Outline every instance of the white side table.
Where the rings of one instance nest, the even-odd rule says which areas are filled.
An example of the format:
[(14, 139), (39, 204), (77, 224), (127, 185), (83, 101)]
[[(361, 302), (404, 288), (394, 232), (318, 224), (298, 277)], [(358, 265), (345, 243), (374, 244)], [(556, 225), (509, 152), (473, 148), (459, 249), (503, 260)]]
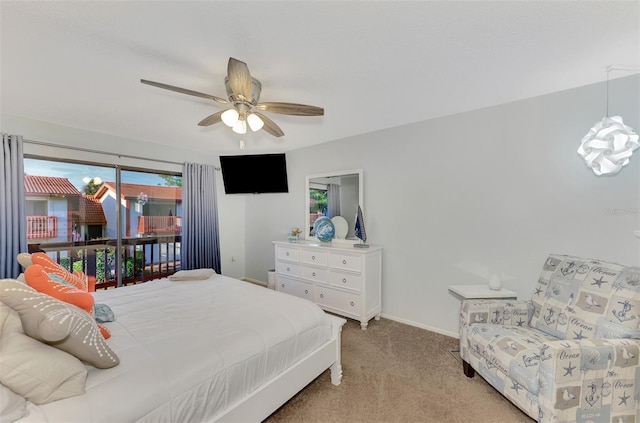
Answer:
[(453, 285), (448, 288), (450, 292), (463, 299), (517, 299), (517, 293), (513, 291), (503, 288), (499, 290), (493, 290), (488, 287), (488, 285)]

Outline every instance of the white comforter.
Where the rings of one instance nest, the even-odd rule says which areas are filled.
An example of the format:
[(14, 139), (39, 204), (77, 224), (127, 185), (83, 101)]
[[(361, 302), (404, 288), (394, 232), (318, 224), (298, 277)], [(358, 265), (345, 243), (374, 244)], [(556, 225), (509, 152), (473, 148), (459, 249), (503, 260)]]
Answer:
[(23, 421), (74, 422), (196, 422), (208, 421), (323, 343), (331, 337), (330, 321), (321, 309), (311, 302), (227, 277), (215, 275), (207, 281), (176, 281), (162, 280), (95, 293), (96, 303), (108, 304), (115, 314), (117, 321), (105, 324), (113, 335), (107, 342), (120, 357), (120, 364), (112, 369), (101, 370), (88, 366), (87, 394), (40, 406), (30, 405), (30, 414)]

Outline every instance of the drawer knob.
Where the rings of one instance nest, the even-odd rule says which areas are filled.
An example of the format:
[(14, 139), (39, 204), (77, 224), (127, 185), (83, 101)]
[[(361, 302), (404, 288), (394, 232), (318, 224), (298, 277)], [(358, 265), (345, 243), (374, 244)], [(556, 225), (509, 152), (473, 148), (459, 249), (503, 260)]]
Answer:
[(284, 282), (283, 284), (282, 282), (281, 287), (284, 288), (285, 286)]
[(291, 254), (288, 252), (286, 252), (285, 255), (288, 256)]
[(346, 278), (343, 278), (342, 281), (344, 283), (348, 282), (347, 281)]
[(312, 276), (315, 277), (316, 275), (316, 273), (314, 272), (312, 272)]
[(315, 256), (313, 254), (312, 259), (313, 260), (315, 260)]
[(324, 295), (322, 294), (320, 294), (320, 298), (324, 298)]
[(345, 260), (343, 260), (343, 264), (347, 264), (347, 261)]
[(289, 272), (290, 271), (290, 267), (287, 267), (287, 271)]
[(352, 306), (354, 306), (355, 305), (353, 301), (351, 301), (350, 304)]
[(305, 294), (308, 294), (308, 289), (305, 289)]

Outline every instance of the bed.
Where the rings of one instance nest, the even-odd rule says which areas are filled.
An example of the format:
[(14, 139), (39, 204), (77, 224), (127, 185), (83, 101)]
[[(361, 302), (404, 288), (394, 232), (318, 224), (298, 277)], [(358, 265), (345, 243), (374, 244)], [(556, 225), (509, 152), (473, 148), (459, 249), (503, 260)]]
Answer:
[(86, 364), (87, 374), (84, 394), (39, 405), (27, 402), (28, 415), (18, 419), (19, 423), (40, 422), (224, 422), (229, 421), (258, 422), (264, 419), (310, 382), (327, 369), (331, 368), (331, 380), (334, 385), (341, 383), (340, 334), (345, 320), (325, 313), (312, 302), (218, 274), (207, 279), (174, 281), (165, 279), (94, 293), (95, 302), (108, 305), (115, 316), (115, 321), (103, 324), (112, 334), (106, 343), (119, 357), (119, 365), (103, 370)]

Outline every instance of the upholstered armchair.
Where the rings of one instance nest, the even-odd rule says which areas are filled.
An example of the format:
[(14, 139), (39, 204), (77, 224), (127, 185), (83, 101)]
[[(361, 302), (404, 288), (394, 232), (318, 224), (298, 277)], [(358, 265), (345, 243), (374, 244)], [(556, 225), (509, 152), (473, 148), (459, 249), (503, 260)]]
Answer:
[(523, 300), (467, 300), (462, 303), (459, 326), (460, 332), (460, 350), (464, 373), (470, 378), (477, 372), (508, 399), (530, 416), (540, 422), (640, 422), (640, 268), (569, 256), (550, 255), (545, 262), (531, 299)]

